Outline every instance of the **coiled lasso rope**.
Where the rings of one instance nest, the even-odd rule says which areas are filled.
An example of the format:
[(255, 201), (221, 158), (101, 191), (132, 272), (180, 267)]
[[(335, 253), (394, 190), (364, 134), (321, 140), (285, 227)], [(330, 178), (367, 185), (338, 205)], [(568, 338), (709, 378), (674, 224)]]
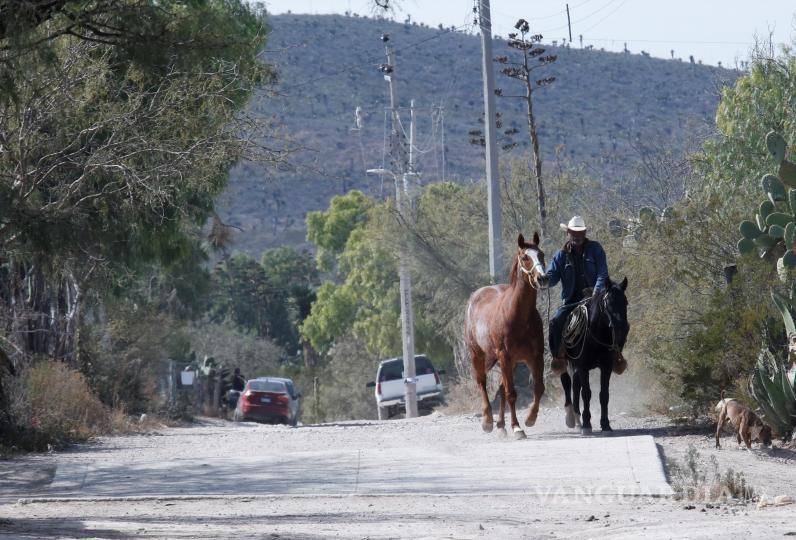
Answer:
[(575, 360), (581, 358), (585, 347), (586, 338), (588, 333), (588, 310), (586, 302), (581, 302), (571, 313), (566, 327), (564, 331), (564, 342), (567, 350), (571, 350), (575, 349), (579, 346), (580, 350), (577, 356), (570, 356), (570, 359)]

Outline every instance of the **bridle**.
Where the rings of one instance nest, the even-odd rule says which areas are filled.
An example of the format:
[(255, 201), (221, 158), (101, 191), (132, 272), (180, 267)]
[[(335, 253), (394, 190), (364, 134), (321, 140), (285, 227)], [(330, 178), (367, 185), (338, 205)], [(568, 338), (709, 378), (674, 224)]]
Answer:
[(599, 341), (596, 337), (592, 335), (592, 339), (599, 344), (609, 348), (609, 350), (621, 353), (621, 349), (616, 345), (617, 341), (617, 329), (615, 324), (612, 310), (610, 309), (609, 296), (610, 296), (609, 291), (606, 291), (601, 301), (602, 305), (602, 311), (606, 314), (608, 321), (608, 325), (611, 331), (611, 344), (606, 344)]
[(542, 289), (539, 285), (534, 282), (533, 277), (533, 272), (538, 269), (538, 272), (543, 275), (545, 274), (545, 269), (543, 264), (536, 258), (533, 265), (529, 270), (525, 268), (522, 263), (522, 258), (520, 254), (517, 255), (518, 261), (518, 267), (521, 272), (525, 274), (531, 287), (537, 290)]

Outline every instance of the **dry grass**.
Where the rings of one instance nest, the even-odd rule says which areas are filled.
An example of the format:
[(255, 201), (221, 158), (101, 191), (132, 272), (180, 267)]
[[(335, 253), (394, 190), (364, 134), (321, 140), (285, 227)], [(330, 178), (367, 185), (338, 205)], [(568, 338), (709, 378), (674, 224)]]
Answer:
[(699, 454), (695, 447), (689, 446), (683, 464), (670, 458), (667, 462), (671, 483), (677, 498), (686, 500), (711, 502), (732, 500), (751, 501), (757, 497), (754, 487), (747, 483), (743, 473), (737, 472), (730, 468), (723, 473), (720, 472), (715, 456), (710, 457), (710, 466), (706, 469), (700, 465)]
[(163, 426), (159, 418), (147, 416), (130, 416), (121, 408), (107, 408), (92, 391), (83, 375), (60, 362), (42, 361), (28, 369), (8, 385), (11, 412), (15, 425), (9, 428), (0, 447), (0, 454), (12, 454), (19, 451), (41, 451), (62, 447), (74, 442), (84, 441), (93, 436), (148, 432)]
[(59, 362), (40, 362), (27, 371), (23, 377), (22, 394), (18, 402), (21, 406), (17, 413), (17, 417), (23, 420), (25, 425), (42, 432), (51, 434), (57, 439), (83, 440), (95, 434), (110, 430), (110, 416), (107, 409), (91, 391), (83, 375)]
[[(446, 406), (437, 410), (443, 414), (453, 415), (458, 414), (471, 414), (481, 412), (481, 400), (480, 393), (473, 379), (461, 377), (451, 380), (445, 389), (445, 394)], [(500, 382), (498, 370), (493, 368), (487, 376), (487, 388), (490, 399), (494, 398)]]

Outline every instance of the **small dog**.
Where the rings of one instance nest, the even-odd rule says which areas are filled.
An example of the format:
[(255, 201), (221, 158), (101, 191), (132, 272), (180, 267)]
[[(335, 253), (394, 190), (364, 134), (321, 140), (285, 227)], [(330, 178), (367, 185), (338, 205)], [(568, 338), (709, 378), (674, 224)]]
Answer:
[(723, 425), (728, 421), (735, 427), (738, 445), (743, 440), (749, 450), (753, 441), (759, 442), (764, 446), (771, 446), (772, 436), (771, 428), (763, 423), (752, 410), (735, 399), (725, 398), (722, 391), (722, 398), (714, 408), (718, 413), (718, 423), (716, 431), (716, 448), (720, 448), (720, 435)]

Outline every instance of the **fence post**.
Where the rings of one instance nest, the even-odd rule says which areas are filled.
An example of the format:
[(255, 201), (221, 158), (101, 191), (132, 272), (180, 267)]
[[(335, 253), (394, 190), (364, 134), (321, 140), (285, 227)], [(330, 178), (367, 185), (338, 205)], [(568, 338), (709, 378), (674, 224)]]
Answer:
[(176, 401), (176, 395), (177, 391), (176, 386), (175, 363), (173, 359), (169, 359), (168, 384), (168, 402), (171, 408), (175, 407)]
[(319, 379), (316, 375), (313, 379), (313, 405), (315, 421), (318, 422), (320, 421), (320, 407), (319, 384)]

